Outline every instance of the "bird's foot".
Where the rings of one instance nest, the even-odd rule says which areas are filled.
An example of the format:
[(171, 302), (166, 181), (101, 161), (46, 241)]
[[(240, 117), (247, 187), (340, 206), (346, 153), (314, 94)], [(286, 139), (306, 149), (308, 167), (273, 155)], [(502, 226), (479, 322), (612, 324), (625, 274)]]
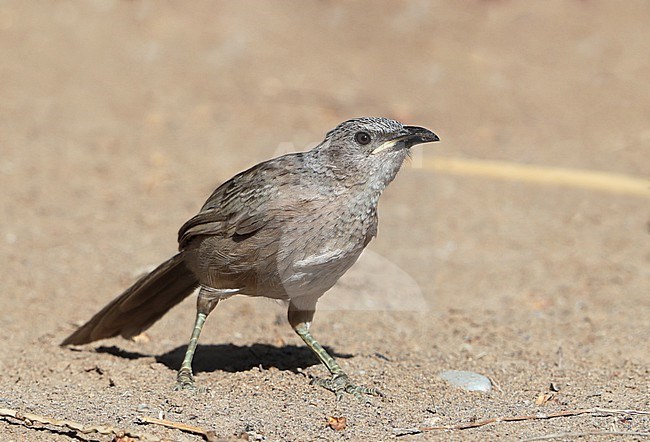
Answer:
[(177, 375), (177, 381), (174, 390), (177, 391), (184, 390), (196, 392), (197, 390), (193, 376), (190, 370), (185, 369), (181, 368)]
[(364, 394), (365, 395), (370, 395), (383, 397), (384, 395), (377, 389), (373, 387), (366, 387), (353, 384), (349, 378), (345, 373), (338, 373), (329, 378), (325, 379), (321, 378), (316, 378), (312, 379), (311, 384), (320, 386), (329, 390), (336, 394), (337, 400), (342, 400), (344, 393), (351, 394), (361, 401)]

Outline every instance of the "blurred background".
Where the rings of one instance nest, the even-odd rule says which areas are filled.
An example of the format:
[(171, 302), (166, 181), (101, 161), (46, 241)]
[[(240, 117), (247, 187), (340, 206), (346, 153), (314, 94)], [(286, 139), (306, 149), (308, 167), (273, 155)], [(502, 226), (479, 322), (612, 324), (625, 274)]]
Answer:
[[(432, 374), (441, 367), (467, 367), (497, 376), (504, 387), (547, 384), (546, 370), (561, 353), (563, 369), (574, 368), (573, 376), (600, 366), (599, 381), (612, 383), (611, 372), (626, 372), (640, 391), (647, 387), (647, 343), (650, 338), (650, 209), (648, 193), (526, 180), (510, 175), (498, 180), (480, 170), (471, 175), (434, 162), (438, 159), (497, 161), (517, 167), (528, 165), (605, 173), (643, 184), (650, 176), (650, 2), (581, 0), (522, 2), (505, 0), (423, 1), (210, 1), (172, 2), (109, 0), (44, 2), (0, 1), (0, 186), (2, 286), (0, 324), (5, 355), (0, 361), (15, 371), (25, 370), (45, 352), (52, 358), (67, 359), (54, 345), (132, 281), (141, 270), (166, 258), (176, 250), (176, 229), (197, 211), (214, 187), (241, 170), (285, 151), (307, 149), (342, 120), (363, 115), (386, 116), (434, 130), (443, 141), (418, 148), (413, 163), (402, 171), (381, 201), (379, 236), (369, 247), (377, 259), (337, 290), (341, 300), (362, 290), (399, 301), (400, 284), (407, 280), (428, 307), (422, 312), (325, 312), (317, 317), (316, 334), (323, 343), (352, 354), (382, 352), (394, 360), (415, 361)], [(205, 328), (204, 342), (295, 344), (289, 327), (274, 318), (284, 316), (283, 307), (243, 300), (218, 307), (213, 327)], [(156, 355), (185, 344), (194, 312), (191, 299), (150, 331), (155, 337), (144, 351)], [(635, 395), (621, 385), (610, 387), (612, 401), (620, 403)], [(408, 377), (394, 366), (384, 382), (408, 383)], [(577, 391), (592, 388), (574, 377), (574, 402), (587, 401)], [(15, 366), (11, 356), (27, 346), (35, 348)], [(395, 273), (382, 273), (382, 259), (400, 268)], [(207, 365), (204, 377), (225, 375)], [(137, 361), (118, 360), (125, 370)]]

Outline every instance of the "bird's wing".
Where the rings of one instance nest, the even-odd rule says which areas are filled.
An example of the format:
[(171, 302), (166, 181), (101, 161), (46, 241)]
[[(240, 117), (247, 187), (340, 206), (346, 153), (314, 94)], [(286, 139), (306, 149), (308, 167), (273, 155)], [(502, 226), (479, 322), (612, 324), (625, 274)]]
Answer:
[(228, 237), (252, 235), (266, 225), (273, 218), (273, 214), (269, 207), (277, 203), (281, 193), (292, 193), (283, 188), (283, 183), (298, 181), (286, 176), (294, 174), (300, 169), (302, 158), (302, 153), (286, 155), (271, 161), (261, 163), (237, 175), (217, 188), (208, 199), (198, 214), (186, 222), (181, 228), (178, 235), (179, 247), (182, 251), (193, 238), (198, 236), (213, 235)]
[(181, 228), (178, 235), (179, 248), (182, 250), (192, 238), (197, 236), (215, 234), (224, 231), (224, 228), (226, 219), (218, 210), (212, 209), (201, 212), (186, 222)]

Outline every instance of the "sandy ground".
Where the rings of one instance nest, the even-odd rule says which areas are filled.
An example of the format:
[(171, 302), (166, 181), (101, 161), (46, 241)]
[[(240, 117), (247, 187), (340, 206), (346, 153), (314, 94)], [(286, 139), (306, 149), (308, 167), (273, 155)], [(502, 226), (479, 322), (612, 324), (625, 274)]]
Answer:
[[(198, 436), (153, 425), (137, 425), (137, 416), (160, 417), (212, 430), (220, 437), (274, 440), (383, 440), (395, 438), (394, 428), (465, 423), (493, 417), (547, 413), (593, 407), (650, 410), (650, 199), (643, 195), (458, 174), (422, 167), (423, 159), (466, 158), (607, 172), (647, 179), (650, 174), (650, 5), (644, 1), (301, 2), (242, 2), (60, 1), (4, 1), (0, 3), (0, 204), (1, 311), (0, 407), (91, 425), (106, 424), (180, 441), (200, 440)], [(288, 150), (303, 150), (342, 120), (359, 115), (382, 115), (433, 128), (444, 141), (418, 149), (412, 162), (381, 198), (379, 235), (359, 262), (325, 300), (312, 330), (356, 381), (382, 389), (388, 396), (363, 404), (349, 397), (338, 404), (331, 393), (308, 384), (308, 377), (326, 373), (286, 324), (284, 306), (270, 301), (235, 298), (220, 305), (208, 321), (196, 359), (197, 382), (208, 390), (198, 395), (171, 391), (194, 315), (193, 298), (173, 310), (136, 342), (116, 338), (73, 350), (57, 347), (61, 340), (147, 269), (173, 254), (177, 228), (195, 213), (216, 185), (248, 166)], [(563, 418), (495, 424), (449, 433), (433, 431), (400, 440), (516, 440), (559, 433), (650, 432), (650, 416), (590, 414)], [(110, 440), (112, 436), (84, 435), (37, 423), (29, 428), (10, 418), (0, 419), (2, 440), (24, 441)], [(472, 370), (490, 377), (497, 386), (489, 393), (470, 393), (445, 384), (436, 375), (446, 369)], [(348, 426), (339, 432), (326, 426), (328, 416), (346, 417)], [(588, 440), (636, 440), (632, 435), (590, 435)]]

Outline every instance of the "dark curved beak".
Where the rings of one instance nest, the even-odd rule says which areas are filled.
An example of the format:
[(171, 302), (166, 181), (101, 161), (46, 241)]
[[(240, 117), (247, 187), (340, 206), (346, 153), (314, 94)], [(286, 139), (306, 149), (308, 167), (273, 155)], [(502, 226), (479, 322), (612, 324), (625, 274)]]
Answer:
[(439, 137), (434, 133), (426, 128), (415, 126), (404, 126), (402, 130), (393, 138), (386, 141), (374, 150), (371, 152), (374, 155), (387, 150), (393, 149), (396, 145), (400, 149), (405, 148), (409, 148), (417, 144), (439, 141)]
[(426, 128), (415, 126), (404, 126), (404, 130), (408, 133), (403, 138), (407, 147), (410, 147), (417, 144), (427, 143), (432, 142), (436, 142), (440, 140), (438, 136), (434, 133)]

